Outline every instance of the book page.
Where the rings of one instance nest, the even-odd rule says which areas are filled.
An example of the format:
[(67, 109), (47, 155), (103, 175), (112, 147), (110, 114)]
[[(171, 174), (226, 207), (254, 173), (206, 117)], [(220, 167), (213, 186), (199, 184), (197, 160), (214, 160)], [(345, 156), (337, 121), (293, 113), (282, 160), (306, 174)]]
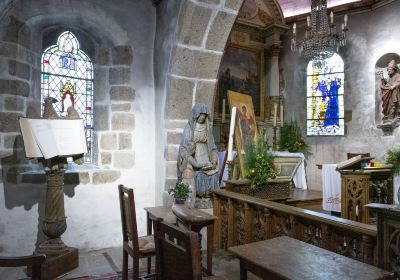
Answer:
[(37, 143), (32, 131), (29, 123), (29, 119), (25, 118), (19, 118), (20, 127), (25, 149), (25, 154), (27, 158), (36, 158), (43, 157), (42, 153)]
[(23, 135), (27, 157), (43, 157), (46, 159), (58, 156), (66, 156), (78, 154), (87, 153), (87, 148), (83, 123), (83, 119), (69, 120), (58, 120), (36, 119), (30, 119), (24, 118), (21, 124), (21, 130), (25, 131)]
[(58, 150), (58, 155), (71, 155), (78, 154), (87, 153), (87, 148), (84, 130), (83, 123), (83, 119), (78, 119), (74, 120), (53, 120), (51, 123), (51, 127), (55, 140)]
[(37, 119), (28, 119), (30, 125), (33, 132), (33, 134), (43, 156), (46, 159), (54, 157), (58, 155), (58, 149), (53, 132), (51, 128), (51, 120)]

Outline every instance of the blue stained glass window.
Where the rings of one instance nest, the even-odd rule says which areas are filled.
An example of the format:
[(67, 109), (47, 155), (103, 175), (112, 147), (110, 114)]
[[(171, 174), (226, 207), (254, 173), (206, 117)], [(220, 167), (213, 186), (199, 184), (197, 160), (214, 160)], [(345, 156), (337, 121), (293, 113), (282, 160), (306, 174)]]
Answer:
[(343, 102), (344, 96), (344, 64), (342, 58), (336, 53), (330, 58), (326, 59), (324, 63), (320, 66), (316, 66), (310, 61), (307, 68), (307, 136), (328, 135), (332, 136), (337, 135), (344, 135), (344, 106)]
[(42, 53), (41, 68), (41, 86), (42, 114), (43, 110), (44, 99), (50, 96), (59, 101), (53, 105), (60, 116), (66, 116), (68, 107), (73, 106), (79, 114), (82, 119), (84, 119), (86, 140), (88, 147), (88, 152), (85, 156), (85, 162), (92, 162), (93, 150), (93, 90), (93, 65), (90, 58), (79, 48), (79, 42), (74, 34), (69, 31), (65, 31), (58, 37), (57, 44), (49, 47)]

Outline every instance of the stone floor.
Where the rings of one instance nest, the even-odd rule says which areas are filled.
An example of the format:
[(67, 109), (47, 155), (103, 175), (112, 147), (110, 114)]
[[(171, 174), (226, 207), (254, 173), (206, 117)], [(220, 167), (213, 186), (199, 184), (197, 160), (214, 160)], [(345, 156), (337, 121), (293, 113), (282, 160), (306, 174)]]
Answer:
[[(122, 257), (122, 247), (117, 247), (115, 248), (109, 248), (95, 251), (85, 252), (81, 252), (79, 261), (80, 263), (79, 267), (68, 273), (59, 277), (58, 280), (64, 280), (89, 276), (87, 277), (102, 276), (121, 271)], [(218, 250), (213, 257), (213, 271), (214, 275), (222, 276), (226, 279), (233, 280), (240, 279), (239, 270), (239, 261), (228, 253), (222, 250)], [(0, 268), (0, 279), (5, 279), (9, 280), (14, 279), (22, 279), (26, 278), (25, 269), (21, 268)], [(251, 280), (260, 279), (249, 273), (248, 279)], [(145, 269), (147, 265), (146, 259), (144, 259), (140, 266)], [(154, 264), (154, 259), (152, 263)]]

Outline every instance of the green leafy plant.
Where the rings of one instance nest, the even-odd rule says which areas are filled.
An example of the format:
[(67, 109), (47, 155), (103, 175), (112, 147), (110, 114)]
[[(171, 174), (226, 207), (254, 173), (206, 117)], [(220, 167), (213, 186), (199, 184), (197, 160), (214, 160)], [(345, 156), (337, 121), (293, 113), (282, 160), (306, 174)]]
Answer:
[(309, 153), (310, 147), (305, 141), (302, 137), (300, 129), (298, 124), (296, 120), (292, 120), (289, 122), (285, 122), (281, 128), (280, 131), (279, 150), (283, 151), (286, 150), (290, 152), (296, 152)]
[(258, 137), (254, 143), (250, 141), (245, 145), (244, 166), (245, 172), (244, 177), (251, 181), (251, 187), (254, 191), (258, 190), (266, 185), (268, 179), (276, 177), (276, 172), (274, 164), (273, 165), (274, 156), (268, 149), (268, 147), (264, 141), (262, 137)]
[(387, 159), (386, 160), (387, 165), (388, 164), (392, 164), (393, 166), (393, 173), (397, 175), (398, 174), (400, 174), (400, 148), (390, 149), (386, 152)]
[(190, 188), (188, 184), (181, 181), (178, 181), (175, 185), (175, 187), (169, 189), (168, 193), (174, 197), (176, 199), (181, 199), (185, 200), (189, 197), (190, 191), (191, 193)]

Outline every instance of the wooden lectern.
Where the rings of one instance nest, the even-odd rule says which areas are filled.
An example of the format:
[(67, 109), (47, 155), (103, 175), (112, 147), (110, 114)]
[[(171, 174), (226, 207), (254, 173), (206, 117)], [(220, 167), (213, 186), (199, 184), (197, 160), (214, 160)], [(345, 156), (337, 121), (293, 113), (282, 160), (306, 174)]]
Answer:
[(46, 174), (47, 184), (45, 214), (45, 218), (43, 222), (43, 232), (49, 238), (39, 245), (37, 250), (41, 253), (46, 254), (46, 260), (42, 265), (42, 279), (53, 279), (79, 266), (79, 262), (78, 249), (65, 245), (61, 238), (61, 236), (67, 228), (64, 204), (64, 173), (68, 166), (67, 157), (77, 157), (81, 158), (82, 154), (86, 153), (87, 149), (82, 119), (52, 119), (34, 119), (20, 118), (20, 126), (24, 142), (26, 158), (37, 158), (44, 168)]
[(370, 215), (369, 211), (364, 206), (370, 203), (393, 204), (393, 182), (392, 167), (387, 165), (376, 167), (362, 167), (364, 162), (371, 160), (373, 158), (360, 155), (338, 164), (337, 169), (341, 175), (341, 217), (344, 218), (364, 223), (375, 223), (376, 219)]

